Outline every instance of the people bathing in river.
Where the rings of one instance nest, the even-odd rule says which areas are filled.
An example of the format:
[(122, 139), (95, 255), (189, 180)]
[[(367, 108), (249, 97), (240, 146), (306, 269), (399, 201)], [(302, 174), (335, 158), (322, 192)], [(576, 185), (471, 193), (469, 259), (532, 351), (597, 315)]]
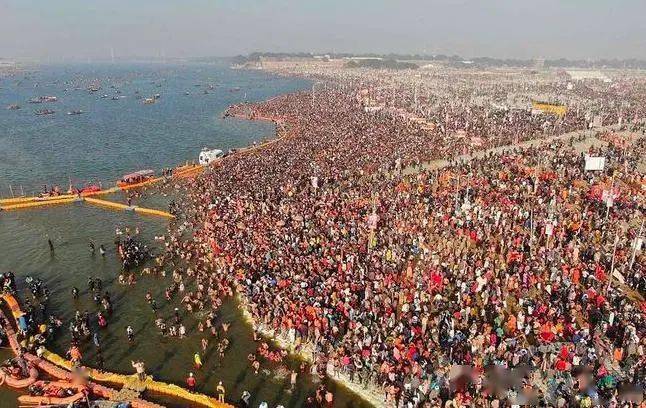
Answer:
[(106, 328), (108, 324), (107, 320), (105, 316), (102, 312), (98, 312), (97, 315), (97, 319), (98, 325), (101, 329), (105, 329)]
[[(183, 305), (188, 310), (207, 310), (230, 289), (235, 290), (258, 326), (292, 344), (295, 350), (313, 350), (315, 373), (336, 375), (363, 384), (376, 384), (389, 403), (400, 405), (443, 404), (455, 396), (446, 367), (456, 364), (476, 367), (481, 373), (492, 363), (513, 367), (532, 363), (540, 384), (546, 384), (551, 371), (578, 362), (600, 368), (604, 359), (627, 379), (642, 373), (643, 341), (635, 325), (643, 324), (642, 308), (609, 282), (613, 236), (620, 236), (615, 266), (632, 290), (639, 290), (643, 274), (629, 260), (638, 227), (629, 220), (643, 217), (638, 198), (643, 176), (634, 165), (646, 147), (642, 139), (631, 151), (607, 147), (588, 149), (587, 154), (606, 157), (609, 171), (595, 175), (584, 172), (584, 154), (575, 151), (569, 141), (491, 154), (462, 163), (452, 162), (447, 168), (416, 171), (422, 161), (451, 157), (456, 152), (472, 149), (469, 138), (452, 138), (442, 130), (422, 130), (415, 123), (388, 116), (366, 116), (347, 94), (335, 89), (312, 106), (306, 94), (290, 95), (257, 107), (268, 115), (290, 115), (299, 132), (264, 149), (262, 154), (235, 155), (225, 160), (223, 166), (186, 183), (185, 199), (177, 202), (177, 220), (167, 235), (161, 261), (173, 271), (173, 284), (186, 283)], [(473, 116), (473, 135), (489, 146), (513, 143), (512, 138), (535, 138), (540, 118), (523, 112), (494, 113), (480, 108), (453, 118), (456, 122)], [(604, 222), (607, 205), (587, 194), (597, 184), (610, 185), (612, 167), (621, 172), (627, 200), (610, 208), (610, 218), (618, 222)], [(470, 396), (470, 406), (502, 400), (460, 385), (460, 394)], [(557, 124), (549, 123), (551, 133), (586, 124), (574, 114)], [(249, 364), (258, 374), (261, 359), (281, 358), (261, 348)], [(630, 350), (631, 359), (613, 357), (612, 349)], [(560, 358), (552, 343), (572, 343)], [(315, 398), (321, 405), (331, 403), (325, 392)], [(401, 171), (411, 164), (417, 164), (415, 173)], [(596, 358), (586, 349), (599, 348)], [(169, 300), (178, 289), (167, 290)], [(441, 123), (446, 128), (457, 124)]]
[(247, 390), (244, 390), (240, 397), (239, 406), (241, 408), (246, 408), (250, 407), (250, 403), (251, 395)]
[(70, 348), (68, 352), (70, 361), (75, 364), (79, 364), (80, 363), (82, 359), (82, 355), (78, 346), (79, 345), (73, 344)]
[[(536, 138), (583, 127), (587, 122), (578, 112), (550, 122), (527, 111), (461, 104), (428, 107), (438, 124), (431, 131), (398, 116), (367, 115), (353, 94), (336, 89), (311, 100), (307, 94), (290, 95), (256, 107), (262, 114), (294, 117), (291, 136), (265, 148), (261, 154), (236, 155), (181, 188), (186, 197), (176, 203), (176, 215), (155, 265), (173, 277), (164, 295), (169, 302), (179, 293), (181, 307), (192, 315), (218, 311), (223, 299), (238, 294), (258, 329), (275, 334), (298, 350), (309, 350), (314, 357), (313, 372), (377, 388), (388, 406), (501, 406), (513, 403), (508, 390), (489, 389), (484, 377), (513, 373), (524, 385), (513, 394), (529, 404), (539, 397), (545, 401), (577, 401), (578, 390), (561, 390), (579, 376), (576, 366), (588, 367), (591, 392), (617, 401), (617, 382), (642, 384), (646, 372), (643, 303), (629, 294), (644, 291), (644, 252), (635, 250), (642, 213), (644, 174), (636, 167), (646, 151), (643, 137), (627, 149), (618, 148), (606, 134), (597, 135), (608, 143), (578, 152), (570, 141), (553, 141), (537, 147), (494, 152), (462, 162), (451, 161), (448, 167), (421, 169), (420, 163), (474, 150), (473, 138), (488, 147), (514, 143), (512, 139)], [(249, 358), (252, 371), (259, 375), (261, 361), (285, 357), (262, 344)], [(303, 406), (331, 406), (335, 400), (329, 390), (319, 389)], [(177, 336), (183, 324), (177, 308), (166, 331), (163, 318), (155, 320), (160, 332)], [(585, 172), (585, 154), (606, 157), (606, 170), (595, 173)], [(646, 111), (642, 102), (630, 108), (642, 116)], [(207, 318), (201, 327), (214, 329), (213, 320)], [(465, 130), (464, 137), (456, 137), (450, 130)], [(196, 388), (192, 372), (186, 386)], [(469, 367), (464, 373), (451, 367)]]
[(202, 360), (200, 355), (198, 351), (194, 355), (194, 366), (196, 370), (200, 370), (202, 367)]
[(125, 274), (130, 274), (131, 269), (138, 267), (152, 257), (152, 253), (148, 247), (134, 238), (127, 234), (125, 239), (121, 240), (120, 236), (122, 235), (121, 231), (117, 229), (118, 232), (115, 241), (117, 251), (122, 261), (122, 269)]
[(105, 361), (101, 353), (99, 352), (97, 352), (95, 359), (95, 367), (100, 370), (102, 370), (104, 369)]
[(267, 360), (275, 363), (279, 363), (283, 361), (283, 359), (289, 354), (285, 350), (281, 350), (275, 351), (270, 350), (268, 343), (262, 342), (258, 348), (257, 352), (261, 356)]
[(140, 381), (144, 381), (146, 379), (145, 368), (145, 364), (143, 361), (137, 360), (139, 361), (131, 361), (131, 364), (133, 368), (135, 368), (137, 376)]
[(194, 392), (196, 387), (196, 385), (197, 383), (193, 373), (191, 372), (187, 378), (186, 379), (186, 384), (189, 391)]
[(261, 366), (260, 362), (256, 357), (255, 355), (251, 354), (248, 357), (249, 361), (251, 362), (251, 366), (253, 370), (255, 375), (258, 375)]
[(133, 329), (129, 324), (126, 328), (126, 335), (128, 342), (129, 343), (133, 343), (135, 334)]
[(101, 304), (105, 312), (108, 316), (112, 314), (113, 310), (112, 302), (110, 296), (109, 292), (106, 291), (103, 296), (101, 300)]
[(93, 342), (97, 350), (100, 351), (101, 347), (101, 344), (99, 334), (98, 332), (94, 332), (93, 335)]
[(103, 283), (101, 279), (97, 277), (96, 278), (90, 277), (88, 277), (88, 288), (91, 293), (98, 292), (102, 290)]
[(15, 276), (13, 272), (9, 271), (8, 272), (0, 274), (0, 278), (1, 290), (6, 293), (12, 294), (16, 294), (16, 287)]
[(222, 381), (219, 381), (217, 386), (216, 387), (216, 393), (218, 401), (218, 402), (223, 403), (225, 402), (225, 388), (223, 385)]

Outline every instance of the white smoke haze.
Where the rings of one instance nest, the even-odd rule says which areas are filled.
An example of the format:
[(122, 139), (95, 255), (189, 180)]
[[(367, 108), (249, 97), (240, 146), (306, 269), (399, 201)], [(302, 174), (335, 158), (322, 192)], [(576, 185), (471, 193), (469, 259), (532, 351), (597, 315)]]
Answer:
[(646, 1), (642, 0), (392, 0), (175, 0), (91, 0), (0, 0), (0, 58), (31, 58), (56, 60), (109, 58), (112, 50), (117, 58), (226, 56), (262, 51), (286, 52), (301, 51), (312, 52), (456, 54), (466, 56), (486, 56), (502, 58), (557, 58), (588, 59), (611, 58), (646, 58)]

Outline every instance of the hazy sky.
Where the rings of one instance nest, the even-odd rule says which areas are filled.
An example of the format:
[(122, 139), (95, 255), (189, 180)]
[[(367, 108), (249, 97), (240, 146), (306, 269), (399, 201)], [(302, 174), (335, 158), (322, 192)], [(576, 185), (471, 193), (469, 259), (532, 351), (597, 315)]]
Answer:
[(582, 58), (631, 57), (646, 59), (646, 0), (338, 0), (4, 0), (0, 0), (0, 57), (71, 58), (109, 58), (111, 47), (117, 57), (148, 56), (227, 56), (257, 51), (448, 53), (466, 56), (485, 56), (530, 58), (538, 56)]

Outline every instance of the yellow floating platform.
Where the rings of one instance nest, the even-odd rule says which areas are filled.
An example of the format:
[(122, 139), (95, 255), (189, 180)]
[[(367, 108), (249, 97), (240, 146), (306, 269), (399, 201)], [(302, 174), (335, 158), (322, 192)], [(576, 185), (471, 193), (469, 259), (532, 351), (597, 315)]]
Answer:
[[(157, 177), (140, 183), (120, 187), (118, 186), (113, 187), (96, 191), (81, 193), (80, 196), (73, 194), (63, 194), (58, 196), (44, 197), (33, 196), (29, 197), (17, 197), (4, 199), (0, 199), (0, 211), (7, 210), (14, 210), (30, 208), (56, 204), (70, 203), (79, 200), (87, 201), (93, 204), (106, 206), (117, 209), (132, 210), (139, 213), (170, 218), (175, 218), (172, 214), (163, 211), (138, 207), (129, 207), (123, 204), (111, 202), (106, 200), (92, 199), (91, 197), (125, 191), (154, 184), (165, 179), (164, 177)], [(204, 166), (198, 165), (185, 165), (175, 169), (173, 178), (187, 178), (198, 174), (204, 170)]]
[(136, 206), (135, 208), (134, 206), (134, 212), (137, 213), (145, 214), (149, 215), (158, 216), (169, 218), (175, 218), (175, 216), (167, 212), (166, 212), (159, 210), (145, 208)]
[[(139, 381), (135, 375), (125, 375), (107, 372), (89, 368), (88, 372), (88, 376), (92, 381), (103, 382), (129, 387), (144, 388), (155, 393), (169, 396), (185, 400), (204, 407), (213, 408), (232, 408), (233, 406), (229, 404), (219, 402), (214, 398), (204, 394), (191, 392), (179, 386), (158, 381), (153, 380), (150, 376), (143, 381)], [(56, 354), (49, 351), (44, 351), (43, 358), (52, 363), (67, 370), (72, 370), (73, 367), (72, 362)]]
[(90, 197), (85, 197), (83, 201), (93, 204), (108, 207), (121, 210), (130, 210), (133, 208), (123, 204), (114, 202)]
[(193, 176), (203, 171), (204, 170), (204, 166), (195, 166), (187, 165), (189, 166), (185, 166), (178, 168), (176, 168), (173, 174), (174, 179), (175, 178), (185, 178)]
[(1, 199), (0, 204), (1, 206), (18, 204), (30, 202), (42, 202), (55, 201), (63, 199), (75, 198), (77, 196), (70, 194), (64, 194), (64, 195), (41, 197), (36, 196), (32, 197), (17, 197), (9, 199)]
[(122, 190), (117, 186), (114, 187), (97, 191), (94, 191), (82, 193), (81, 194), (82, 197), (87, 197), (99, 195), (103, 195), (108, 194), (115, 193)]
[[(0, 209), (9, 209), (7, 207), (25, 203), (39, 202), (59, 201), (65, 199), (79, 198), (76, 194), (62, 194), (58, 196), (44, 197), (33, 196), (31, 197), (22, 197), (4, 198), (0, 199)], [(89, 191), (81, 194), (82, 198), (115, 193), (121, 191), (126, 191), (156, 183), (165, 179), (164, 177), (157, 177), (143, 182), (120, 187), (116, 186), (96, 191)], [(172, 178), (184, 178), (191, 177), (198, 174), (204, 170), (204, 166), (188, 164), (176, 168)], [(24, 207), (14, 207), (11, 209), (28, 208), (37, 206), (26, 206)]]
[[(55, 199), (45, 199), (19, 202), (12, 204), (4, 205), (0, 206), (0, 211), (7, 211), (31, 208), (59, 204), (66, 204), (79, 201), (84, 201), (96, 205), (124, 211), (131, 211), (140, 214), (170, 218), (175, 218), (174, 215), (164, 211), (136, 206), (128, 206), (124, 204), (100, 199), (87, 196), (80, 198), (77, 196), (72, 195), (70, 196), (60, 196)], [(69, 197), (67, 198), (60, 198), (62, 197)]]
[[(174, 384), (170, 384), (153, 380), (150, 376), (141, 382), (136, 375), (125, 375), (107, 372), (102, 371), (88, 367), (88, 375), (89, 379), (99, 382), (105, 382), (119, 385), (130, 388), (145, 389), (160, 394), (169, 396), (191, 402), (191, 406), (197, 405), (209, 408), (234, 408), (229, 404), (219, 402), (214, 398), (204, 394), (192, 392)], [(45, 350), (42, 356), (43, 359), (48, 361), (53, 364), (68, 371), (72, 371), (74, 369), (72, 362), (55, 353)], [(8, 305), (15, 319), (19, 318), (23, 313), (16, 299), (13, 295), (5, 294), (0, 296)]]
[(134, 206), (128, 206), (124, 204), (90, 197), (85, 197), (84, 200), (85, 201), (92, 204), (103, 206), (119, 210), (132, 211), (136, 213), (158, 216), (169, 218), (174, 218), (173, 214), (159, 210), (151, 209), (142, 207)]
[(79, 200), (76, 196), (72, 196), (72, 198), (62, 198), (47, 200), (31, 201), (27, 201), (16, 203), (18, 204), (4, 205), (0, 206), (0, 211), (7, 211), (23, 209), (46, 206), (50, 205), (63, 204), (71, 203)]

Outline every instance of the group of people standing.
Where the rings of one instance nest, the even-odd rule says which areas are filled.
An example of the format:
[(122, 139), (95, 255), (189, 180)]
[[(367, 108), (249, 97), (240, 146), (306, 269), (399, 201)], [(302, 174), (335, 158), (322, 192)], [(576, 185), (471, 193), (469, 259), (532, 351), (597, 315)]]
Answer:
[[(284, 338), (294, 351), (311, 356), (314, 373), (349, 380), (381, 393), (386, 403), (399, 406), (434, 406), (445, 403), (480, 406), (501, 404), (506, 401), (564, 404), (576, 400), (616, 399), (644, 373), (643, 304), (635, 294), (643, 288), (642, 253), (633, 254), (643, 210), (642, 174), (637, 166), (644, 151), (643, 129), (631, 124), (630, 149), (606, 141), (606, 133), (598, 134), (593, 147), (581, 147), (588, 137), (548, 141), (538, 147), (506, 149), (436, 168), (409, 168), (406, 164), (450, 157), (471, 141), (420, 128), (416, 123), (383, 115), (368, 115), (347, 89), (333, 88), (325, 92), (290, 94), (253, 107), (258, 117), (276, 117), (288, 124), (280, 141), (257, 151), (233, 155), (185, 187), (185, 200), (178, 202), (178, 220), (166, 243), (168, 257), (186, 261), (203, 286), (197, 293), (208, 298), (232, 291), (241, 296), (259, 331)], [(555, 125), (520, 135), (520, 140), (549, 137), (548, 130), (566, 131), (586, 128), (585, 121), (569, 115)], [(496, 388), (485, 380), (495, 368), (524, 373), (514, 387)], [(483, 131), (484, 147), (515, 143), (511, 136), (524, 120), (500, 121), (510, 131), (491, 140)], [(603, 172), (584, 172), (585, 154), (607, 158)], [(589, 192), (600, 189), (622, 191), (610, 206)], [(430, 151), (416, 147), (416, 139), (432, 145)], [(588, 385), (563, 391), (570, 381)]]

